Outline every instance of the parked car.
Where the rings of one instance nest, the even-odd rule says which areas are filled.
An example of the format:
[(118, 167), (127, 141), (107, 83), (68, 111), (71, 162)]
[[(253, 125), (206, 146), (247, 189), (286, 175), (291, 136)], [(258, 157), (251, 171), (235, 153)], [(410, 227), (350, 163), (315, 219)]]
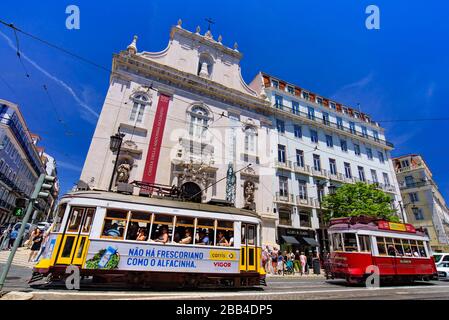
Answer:
[[(24, 241), (26, 241), (28, 238), (31, 231), (37, 227), (36, 225), (33, 225), (29, 223), (26, 224), (26, 225), (24, 234), (22, 240), (21, 246), (23, 245)], [(22, 225), (22, 222), (17, 222), (14, 226), (14, 230), (19, 231)]]
[(438, 276), (439, 280), (449, 280), (449, 262), (442, 262), (438, 264), (437, 265)]
[(39, 222), (37, 225), (38, 228), (42, 230), (40, 231), (44, 231), (48, 230), (48, 228), (52, 225), (48, 222)]
[(442, 262), (449, 262), (449, 253), (434, 253), (433, 255), (435, 262), (436, 266), (437, 265)]

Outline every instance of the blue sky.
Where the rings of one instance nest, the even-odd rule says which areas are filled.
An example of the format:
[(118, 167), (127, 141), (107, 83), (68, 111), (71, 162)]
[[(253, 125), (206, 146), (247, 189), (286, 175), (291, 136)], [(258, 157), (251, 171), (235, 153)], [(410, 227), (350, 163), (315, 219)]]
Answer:
[[(57, 1), (22, 1), (16, 5), (4, 2), (0, 3), (0, 18), (36, 35), (107, 67), (111, 66), (112, 54), (124, 49), (131, 41), (134, 34), (139, 35), (138, 50), (159, 51), (167, 46), (170, 28), (181, 17), (185, 29), (194, 30), (199, 24), (204, 32), (207, 28), (206, 17), (212, 17), (217, 23), (211, 28), (214, 36), (222, 35), (224, 44), (231, 46), (237, 41), (244, 56), (241, 64), (244, 79), (248, 82), (261, 70), (351, 106), (360, 103), (362, 110), (386, 127), (387, 139), (395, 143), (394, 155), (421, 153), (433, 172), (434, 177), (445, 197), (449, 199), (447, 160), (449, 156), (448, 121), (390, 122), (396, 119), (414, 119), (448, 117), (447, 103), (449, 60), (449, 23), (447, 19), (449, 4), (441, 1), (413, 2), (403, 0), (391, 1), (261, 1), (186, 1), (147, 1)], [(57, 159), (62, 189), (66, 191), (78, 180), (102, 104), (108, 88), (109, 76), (107, 72), (91, 66), (19, 34), (19, 43), (24, 56), (24, 65), (30, 76), (28, 79), (11, 46), (15, 46), (14, 34), (6, 27), (0, 25), (0, 97), (19, 104), (31, 131), (42, 135), (41, 145)], [(66, 7), (71, 4), (79, 5), (81, 15), (81, 30), (69, 30), (65, 28)], [(380, 9), (380, 30), (366, 30), (365, 25), (365, 7), (375, 3)], [(53, 107), (43, 87), (44, 83), (54, 103)]]

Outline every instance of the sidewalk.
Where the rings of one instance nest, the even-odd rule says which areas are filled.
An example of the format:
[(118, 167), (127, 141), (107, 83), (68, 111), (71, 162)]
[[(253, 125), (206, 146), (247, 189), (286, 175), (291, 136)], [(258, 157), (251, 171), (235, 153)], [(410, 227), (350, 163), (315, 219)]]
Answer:
[[(28, 262), (28, 257), (30, 253), (30, 250), (25, 247), (20, 247), (22, 248), (18, 248), (14, 257), (12, 265), (17, 266), (26, 267), (31, 269), (34, 266), (35, 262)], [(4, 250), (0, 251), (0, 264), (6, 264), (6, 262), (8, 258), (11, 251), (7, 250)]]

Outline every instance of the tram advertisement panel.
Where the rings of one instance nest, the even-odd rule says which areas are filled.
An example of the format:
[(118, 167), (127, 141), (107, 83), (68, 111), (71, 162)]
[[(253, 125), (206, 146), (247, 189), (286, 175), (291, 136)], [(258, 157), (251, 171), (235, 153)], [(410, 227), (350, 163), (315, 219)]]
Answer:
[(221, 247), (213, 248), (207, 248), (164, 245), (154, 245), (150, 243), (141, 244), (131, 243), (118, 243), (92, 240), (89, 247), (84, 269), (98, 269), (109, 270), (113, 269), (135, 271), (160, 271), (208, 273), (239, 273), (239, 249)]

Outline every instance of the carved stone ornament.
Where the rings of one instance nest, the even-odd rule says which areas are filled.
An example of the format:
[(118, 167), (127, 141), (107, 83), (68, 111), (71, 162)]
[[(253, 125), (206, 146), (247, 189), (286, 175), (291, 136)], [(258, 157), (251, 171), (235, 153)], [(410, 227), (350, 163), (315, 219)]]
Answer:
[(120, 164), (117, 169), (117, 182), (129, 183), (128, 182), (130, 176), (131, 166), (129, 163), (125, 162), (121, 164)]

